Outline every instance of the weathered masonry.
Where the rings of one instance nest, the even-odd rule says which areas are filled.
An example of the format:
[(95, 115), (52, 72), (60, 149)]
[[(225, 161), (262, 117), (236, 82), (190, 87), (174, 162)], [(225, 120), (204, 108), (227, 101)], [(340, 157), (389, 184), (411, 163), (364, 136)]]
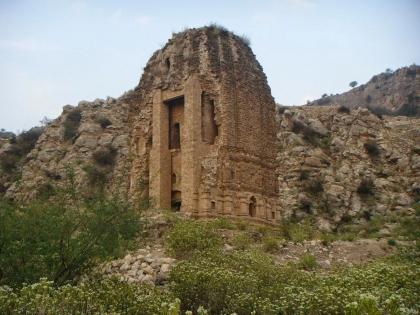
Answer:
[[(275, 163), (276, 139), (275, 104), (262, 69), (249, 47), (243, 39), (229, 32), (213, 27), (206, 27), (177, 34), (160, 50), (153, 55), (146, 67), (138, 88), (140, 93), (138, 111), (151, 117), (150, 129), (139, 128), (142, 121), (134, 119), (133, 142), (135, 154), (131, 182), (133, 186), (139, 177), (148, 174), (149, 195), (157, 208), (171, 208), (197, 216), (227, 215), (249, 217), (262, 220), (274, 221), (279, 217), (276, 167)], [(143, 169), (148, 163), (148, 171)], [(141, 140), (149, 137), (149, 141)]]

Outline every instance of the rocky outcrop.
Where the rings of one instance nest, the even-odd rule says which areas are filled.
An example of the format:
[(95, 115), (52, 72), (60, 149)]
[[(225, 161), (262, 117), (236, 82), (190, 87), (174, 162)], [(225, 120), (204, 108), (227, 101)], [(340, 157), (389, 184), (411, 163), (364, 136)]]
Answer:
[(383, 114), (414, 116), (420, 116), (420, 66), (413, 65), (401, 68), (393, 72), (390, 71), (376, 75), (368, 82), (352, 89), (345, 93), (327, 96), (312, 102), (308, 105), (341, 105), (350, 108), (365, 107)]
[[(98, 99), (92, 102), (80, 101), (77, 107), (68, 105), (63, 108), (63, 113), (56, 119), (47, 125), (44, 132), (39, 138), (35, 147), (25, 158), (25, 163), (20, 171), (21, 180), (9, 183), (6, 196), (22, 200), (29, 200), (53, 186), (65, 185), (66, 181), (70, 175), (74, 177), (77, 187), (87, 189), (90, 183), (101, 181), (104, 186), (111, 191), (127, 191), (126, 181), (127, 163), (129, 152), (128, 102), (132, 94), (128, 93), (118, 99), (110, 98), (104, 100)], [(77, 112), (78, 118), (70, 127), (66, 122), (68, 116)], [(67, 129), (72, 128), (71, 133)]]
[(420, 147), (420, 120), (415, 118), (401, 117), (388, 117), (381, 119), (366, 109), (360, 108), (347, 112), (342, 112), (339, 107), (310, 107), (304, 106), (286, 110), (280, 117), (280, 130), (278, 134), (280, 145), (277, 158), (279, 165), (279, 200), (285, 216), (303, 217), (314, 214), (318, 217), (320, 226), (327, 229), (346, 220), (365, 220), (378, 213), (384, 214), (401, 211), (410, 207), (414, 200), (419, 198), (420, 178)]

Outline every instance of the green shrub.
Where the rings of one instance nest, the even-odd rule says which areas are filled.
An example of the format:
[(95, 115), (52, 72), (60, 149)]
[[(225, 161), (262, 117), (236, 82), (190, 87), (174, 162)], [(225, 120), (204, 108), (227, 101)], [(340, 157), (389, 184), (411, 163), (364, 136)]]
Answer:
[(230, 31), (225, 27), (217, 23), (213, 22), (212, 22), (206, 27), (215, 33), (219, 33), (223, 35), (229, 35)]
[(417, 212), (416, 216), (409, 217), (405, 217), (400, 219), (400, 223), (399, 234), (410, 240), (416, 240), (419, 244), (420, 242), (420, 228), (419, 230), (420, 222), (420, 216)]
[(249, 248), (253, 242), (251, 238), (245, 233), (240, 233), (235, 236), (232, 241), (232, 245), (237, 249), (240, 250), (244, 250)]
[[(315, 146), (319, 146), (320, 140), (324, 137), (317, 132), (317, 131), (310, 127), (306, 125), (302, 122), (297, 120), (293, 120), (292, 125), (291, 131), (295, 133), (301, 133), (306, 141)], [(323, 100), (327, 99), (328, 98), (324, 98)]]
[(392, 239), (390, 239), (387, 241), (388, 245), (392, 246), (396, 246), (397, 244), (396, 240)]
[(116, 149), (110, 146), (111, 147), (102, 148), (97, 150), (93, 152), (92, 157), (95, 162), (96, 163), (101, 166), (112, 166), (115, 162), (115, 158), (117, 153)]
[(246, 46), (248, 47), (251, 46), (251, 41), (249, 37), (247, 35), (243, 34), (243, 35), (237, 37), (239, 40), (241, 42)]
[(112, 279), (100, 279), (83, 283), (76, 286), (70, 285), (66, 285), (59, 287), (55, 287), (52, 282), (42, 279), (38, 283), (30, 285), (25, 285), (20, 289), (12, 290), (6, 287), (0, 287), (0, 314), (42, 314), (46, 315), (65, 314), (119, 314), (166, 315), (179, 314), (179, 301), (174, 298), (172, 294), (147, 285), (130, 284)]
[(244, 220), (241, 220), (237, 222), (236, 225), (239, 230), (243, 231), (247, 230), (248, 226), (249, 223)]
[[(278, 280), (274, 273), (275, 268), (268, 257), (258, 252), (240, 251), (225, 255), (219, 252), (215, 252), (204, 254), (196, 258), (189, 262), (182, 262), (173, 268), (170, 275), (172, 282), (171, 290), (181, 301), (181, 309), (185, 310), (189, 309), (196, 311), (200, 305), (204, 306), (211, 314), (229, 314), (236, 312), (239, 314), (251, 314), (254, 303), (262, 291), (260, 285), (273, 284)], [(249, 298), (249, 301), (244, 301), (245, 296)]]
[(236, 227), (235, 226), (231, 221), (226, 218), (217, 218), (215, 219), (209, 223), (213, 228), (220, 229), (232, 230)]
[(188, 220), (184, 220), (177, 223), (171, 228), (167, 236), (166, 244), (170, 253), (171, 253), (178, 258), (187, 258), (196, 251), (200, 251), (218, 248), (221, 248), (222, 244), (222, 240), (220, 234), (209, 224), (204, 222)]
[(315, 256), (308, 254), (306, 254), (301, 257), (300, 258), (298, 264), (299, 267), (306, 270), (312, 270), (318, 267), (318, 263)]
[(112, 123), (108, 118), (101, 116), (97, 118), (97, 123), (103, 128), (105, 128), (111, 125), (112, 125)]
[(366, 151), (371, 158), (375, 158), (379, 156), (380, 154), (380, 149), (378, 145), (375, 141), (371, 140), (368, 140), (364, 145), (364, 147)]
[(322, 192), (324, 191), (323, 182), (318, 178), (313, 178), (309, 180), (308, 180), (305, 185), (305, 191), (313, 195), (318, 195)]
[(3, 171), (8, 174), (12, 173), (17, 167), (20, 160), (24, 157), (34, 148), (37, 141), (43, 132), (44, 128), (42, 127), (34, 127), (27, 131), (22, 132), (17, 136), (10, 140), (11, 145), (6, 152), (0, 155), (0, 166)]
[[(211, 314), (344, 314), (356, 304), (356, 310), (366, 310), (370, 304), (363, 302), (366, 294), (373, 296), (376, 302), (376, 306), (381, 314), (400, 314), (392, 310), (403, 310), (408, 314), (416, 314), (420, 308), (418, 303), (420, 274), (415, 263), (401, 262), (379, 262), (353, 267), (342, 267), (328, 274), (309, 272), (286, 266), (276, 266), (268, 256), (260, 252), (248, 251), (235, 251), (228, 254), (214, 252), (199, 256), (189, 261), (183, 261), (173, 268), (170, 275), (172, 281), (171, 290), (181, 301), (181, 309), (196, 311), (201, 304)], [(309, 267), (314, 265), (311, 257)], [(352, 314), (369, 314), (361, 312)]]
[(80, 125), (81, 117), (81, 111), (79, 108), (75, 108), (68, 113), (64, 121), (64, 135), (63, 133), (64, 140), (74, 140), (74, 139), (77, 135), (78, 129)]
[(310, 171), (308, 170), (300, 170), (299, 174), (299, 178), (297, 178), (301, 181), (308, 180), (310, 176)]
[(258, 225), (256, 229), (256, 232), (262, 235), (263, 236), (265, 236), (269, 234), (270, 230), (270, 228), (266, 225)]
[(130, 246), (139, 229), (139, 218), (135, 211), (125, 202), (100, 196), (86, 200), (80, 197), (71, 189), (63, 191), (57, 190), (57, 194), (47, 200), (43, 199), (36, 200), (27, 205), (21, 205), (2, 201), (0, 208), (0, 284), (18, 285), (24, 282), (31, 283), (38, 281), (43, 276), (59, 284), (72, 279), (79, 274), (98, 258), (112, 257), (119, 255)]
[(89, 185), (93, 187), (103, 187), (107, 180), (107, 178), (108, 172), (106, 168), (101, 168), (96, 165), (88, 164), (83, 167), (83, 169), (87, 175)]
[(411, 151), (413, 155), (414, 154), (420, 155), (420, 146), (416, 146), (418, 147), (413, 147)]
[(263, 239), (263, 249), (264, 251), (272, 253), (277, 251), (279, 248), (279, 243), (277, 239), (273, 237), (267, 237)]
[(281, 226), (281, 234), (285, 239), (290, 240), (297, 243), (302, 243), (303, 241), (313, 239), (316, 233), (315, 229), (314, 228), (311, 224), (310, 222), (305, 221), (300, 223), (284, 222)]
[(17, 165), (21, 158), (21, 157), (14, 154), (12, 154), (8, 152), (1, 154), (0, 157), (0, 166), (3, 172), (7, 174), (11, 174), (16, 169)]
[[(325, 150), (329, 150), (331, 146), (332, 140), (331, 136), (327, 136), (320, 138), (318, 142), (318, 146), (322, 149)], [(331, 163), (327, 160), (323, 160), (323, 162), (329, 165)]]
[(374, 195), (374, 190), (375, 186), (373, 180), (369, 178), (365, 178), (363, 179), (362, 179), (357, 189), (357, 193), (363, 196), (372, 195)]
[(322, 233), (320, 239), (321, 240), (321, 244), (325, 246), (329, 246), (332, 243), (337, 239), (337, 236), (331, 233)]
[(383, 216), (381, 215), (374, 215), (376, 216), (371, 215), (365, 224), (360, 227), (364, 230), (363, 236), (368, 237), (377, 237), (377, 234), (379, 231), (384, 225), (385, 221)]

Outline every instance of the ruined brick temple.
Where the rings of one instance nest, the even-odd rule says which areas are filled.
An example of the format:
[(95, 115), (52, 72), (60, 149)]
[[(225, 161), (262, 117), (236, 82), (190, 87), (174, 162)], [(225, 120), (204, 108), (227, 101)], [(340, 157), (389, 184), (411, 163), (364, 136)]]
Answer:
[[(136, 182), (145, 175), (144, 165), (148, 163), (149, 195), (157, 207), (175, 209), (198, 216), (220, 215), (247, 216), (264, 220), (274, 220), (278, 217), (277, 194), (278, 187), (275, 162), (276, 154), (275, 146), (276, 136), (275, 105), (264, 73), (247, 43), (244, 39), (222, 29), (211, 27), (206, 27), (177, 34), (160, 50), (153, 55), (146, 66), (139, 85), (136, 90), (140, 94), (132, 112), (133, 122), (132, 146), (135, 153), (131, 175), (131, 187), (135, 186)], [(144, 123), (147, 115), (151, 115), (151, 126)]]
[[(137, 87), (118, 98), (98, 99), (92, 102), (82, 101), (76, 106), (64, 106), (62, 115), (48, 125), (22, 169), (22, 183), (7, 183), (7, 195), (14, 198), (27, 200), (34, 197), (43, 185), (55, 180), (54, 185), (60, 185), (60, 180), (66, 178), (66, 170), (69, 165), (74, 169), (80, 191), (89, 191), (93, 182), (87, 169), (93, 170), (95, 174), (100, 174), (107, 191), (121, 193), (135, 203), (150, 199), (154, 207), (167, 209), (171, 208), (195, 216), (208, 216), (219, 215), (248, 217), (271, 222), (279, 218), (276, 167), (276, 135), (278, 128), (276, 121), (275, 105), (265, 75), (245, 39), (219, 27), (204, 27), (175, 34), (162, 49), (155, 52), (148, 62)], [(73, 111), (79, 111), (81, 119), (73, 138), (67, 139), (63, 136), (67, 119)], [(103, 154), (109, 151), (116, 159), (109, 165), (102, 165), (95, 160), (95, 153)], [(109, 123), (104, 127), (97, 122), (105, 119)]]

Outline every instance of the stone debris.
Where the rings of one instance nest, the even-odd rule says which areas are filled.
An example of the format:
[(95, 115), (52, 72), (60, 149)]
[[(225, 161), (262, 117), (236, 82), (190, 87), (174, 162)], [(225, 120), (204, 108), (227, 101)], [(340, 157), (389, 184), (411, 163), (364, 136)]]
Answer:
[(101, 273), (108, 277), (114, 276), (118, 278), (122, 281), (127, 281), (130, 283), (145, 283), (162, 285), (167, 281), (170, 270), (177, 261), (173, 258), (164, 256), (162, 248), (157, 245), (152, 249), (149, 245), (148, 248), (140, 249), (125, 256), (124, 258), (105, 263), (100, 268)]

